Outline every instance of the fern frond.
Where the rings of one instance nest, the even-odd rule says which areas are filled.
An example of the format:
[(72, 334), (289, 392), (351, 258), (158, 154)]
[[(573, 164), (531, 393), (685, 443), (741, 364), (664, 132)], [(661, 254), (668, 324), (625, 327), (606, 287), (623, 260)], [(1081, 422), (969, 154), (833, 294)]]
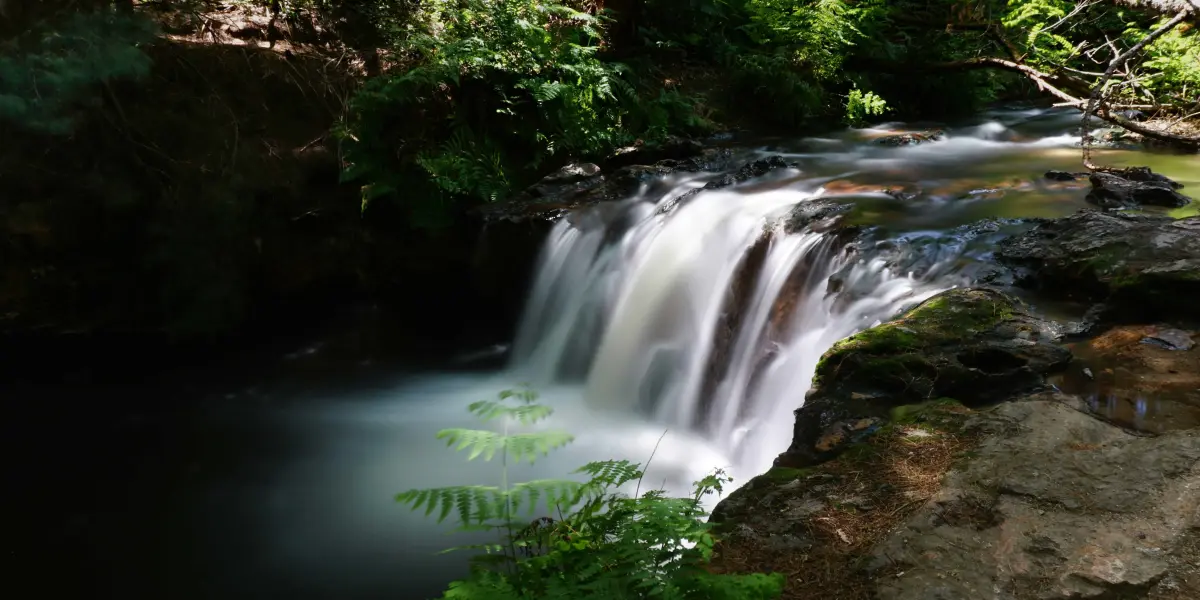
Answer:
[(618, 487), (638, 479), (644, 474), (640, 465), (627, 460), (612, 460), (608, 461), (595, 461), (578, 468), (574, 473), (587, 474), (590, 478), (590, 483), (605, 487)]
[(456, 452), (469, 448), (470, 452), (467, 458), (468, 462), (482, 455), (485, 461), (491, 460), (497, 452), (505, 448), (508, 439), (501, 434), (493, 431), (458, 428), (452, 428), (440, 431), (436, 434), (437, 439), (445, 440), (448, 447), (452, 447)]
[(525, 425), (531, 425), (548, 418), (554, 413), (553, 409), (544, 405), (530, 404), (515, 406), (507, 406), (501, 401), (478, 401), (469, 406), (470, 412), (482, 420), (491, 421), (501, 418), (509, 418)]
[(503, 438), (504, 449), (518, 462), (528, 462), (533, 465), (538, 456), (546, 456), (551, 451), (567, 445), (575, 439), (573, 435), (560, 431), (545, 431), (535, 433), (511, 435)]

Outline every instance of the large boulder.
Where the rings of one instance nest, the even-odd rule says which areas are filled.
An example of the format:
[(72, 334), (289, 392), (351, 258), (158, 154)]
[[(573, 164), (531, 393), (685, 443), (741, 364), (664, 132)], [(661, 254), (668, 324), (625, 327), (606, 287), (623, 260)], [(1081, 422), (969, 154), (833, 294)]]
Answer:
[(1000, 261), (1016, 268), (1018, 283), (1055, 297), (1108, 303), (1107, 316), (1121, 320), (1166, 319), (1195, 315), (1195, 299), (1200, 292), (1200, 217), (1178, 218), (1097, 212), (1085, 210), (1068, 217), (1042, 222), (1029, 231), (1000, 243), (996, 256)]
[(1075, 409), (1075, 398), (1044, 392), (974, 411), (947, 399), (896, 408), (892, 422), (832, 461), (801, 469), (776, 467), (731, 493), (712, 513), (721, 536), (713, 566), (719, 572), (774, 571), (788, 573), (786, 598), (831, 597), (859, 600), (1073, 599), (1114, 599), (1187, 600), (1200, 597), (1200, 430), (1193, 429), (1152, 436), (1133, 434)]
[(1120, 175), (1098, 171), (1091, 174), (1089, 178), (1092, 188), (1086, 197), (1087, 201), (1106, 209), (1133, 208), (1144, 206), (1157, 206), (1175, 208), (1184, 206), (1191, 202), (1190, 198), (1176, 191), (1181, 185), (1163, 176), (1151, 173), (1147, 168), (1145, 171), (1133, 171)]
[(837, 455), (855, 438), (868, 434), (887, 419), (894, 407), (939, 397), (952, 397), (972, 406), (997, 401), (1044, 384), (1044, 376), (1070, 362), (1070, 351), (1054, 343), (1055, 333), (1052, 324), (1030, 314), (1018, 300), (988, 288), (954, 289), (931, 298), (895, 320), (840, 341), (822, 357), (803, 408), (797, 409), (792, 444), (775, 462), (780, 466), (797, 467), (820, 463)]
[(1074, 410), (1058, 396), (1046, 393), (1023, 402), (1007, 403), (980, 417), (989, 431), (966, 459), (943, 479), (935, 496), (872, 549), (860, 576), (874, 579), (874, 598), (881, 600), (929, 600), (979, 598), (1039, 599), (1110, 598), (1190, 599), (1200, 597), (1200, 442), (1200, 430), (1179, 431), (1155, 437), (1133, 435)]

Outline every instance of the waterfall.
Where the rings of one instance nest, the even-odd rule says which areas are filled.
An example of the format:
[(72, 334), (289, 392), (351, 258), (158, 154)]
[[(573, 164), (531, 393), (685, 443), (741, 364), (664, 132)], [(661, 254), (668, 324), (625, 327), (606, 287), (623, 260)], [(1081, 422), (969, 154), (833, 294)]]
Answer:
[[(805, 189), (799, 184), (747, 191), (745, 187), (702, 192), (673, 210), (664, 210), (677, 195), (698, 185), (693, 178), (655, 196), (644, 191), (624, 201), (600, 205), (557, 223), (545, 244), (513, 353), (514, 369), (534, 385), (580, 383), (590, 406), (617, 411), (638, 411), (669, 427), (696, 431), (736, 461), (739, 472), (762, 472), (790, 442), (794, 410), (802, 405), (819, 357), (838, 340), (879, 322), (949, 286), (947, 277), (919, 277), (895, 271), (885, 256), (846, 250), (833, 234), (805, 231), (786, 233), (783, 223), (792, 206), (820, 196), (820, 188)], [(829, 282), (836, 273), (836, 292)]]

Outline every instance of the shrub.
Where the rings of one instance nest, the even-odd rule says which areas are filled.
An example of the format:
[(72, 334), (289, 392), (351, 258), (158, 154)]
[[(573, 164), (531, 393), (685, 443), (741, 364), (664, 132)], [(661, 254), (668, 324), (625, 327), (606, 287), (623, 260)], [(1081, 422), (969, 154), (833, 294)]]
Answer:
[[(351, 115), (343, 132), (348, 141), (346, 158), (351, 165), (345, 178), (364, 182), (364, 203), (386, 196), (401, 199), (417, 217), (432, 193), (436, 204), (450, 206), (458, 199), (473, 203), (497, 201), (528, 180), (550, 159), (594, 157), (639, 139), (662, 137), (677, 120), (688, 126), (688, 101), (672, 94), (639, 94), (632, 73), (622, 64), (602, 61), (599, 57), (602, 19), (553, 0), (438, 0), (424, 4), (410, 35), (402, 36), (393, 54), (410, 58), (381, 77), (370, 80), (351, 102)], [(401, 191), (415, 190), (410, 197), (401, 197)]]
[[(694, 495), (675, 499), (659, 489), (640, 493), (644, 471), (640, 465), (627, 461), (594, 461), (575, 471), (587, 480), (549, 479), (509, 484), (508, 461), (533, 463), (538, 456), (571, 443), (572, 435), (556, 430), (514, 434), (514, 427), (532, 425), (551, 416), (551, 408), (536, 403), (536, 393), (524, 389), (501, 392), (496, 400), (471, 403), (469, 412), (486, 422), (500, 422), (501, 430), (446, 429), (436, 435), (454, 449), (469, 451), (467, 460), (501, 458), (502, 483), (498, 486), (462, 486), (408, 491), (397, 495), (397, 501), (430, 514), (437, 509), (439, 523), (455, 514), (462, 530), (499, 532), (499, 543), (465, 547), (486, 552), (475, 558), (469, 578), (451, 583), (445, 598), (501, 600), (505, 599), (568, 598), (606, 599), (639, 598), (738, 600), (777, 598), (782, 591), (782, 575), (714, 575), (703, 569), (710, 558), (715, 541), (704, 518), (703, 497), (720, 492), (730, 480), (720, 470), (696, 483)], [(555, 516), (526, 520), (544, 505)], [(634, 495), (623, 494), (620, 487), (636, 484)]]
[(153, 39), (155, 28), (151, 22), (139, 17), (110, 10), (100, 10), (95, 12), (70, 14), (57, 20), (39, 24), (33, 29), (15, 40), (0, 44), (0, 120), (33, 133), (65, 135), (72, 133), (77, 109), (99, 103), (98, 86), (114, 79), (144, 77), (149, 73), (151, 62), (137, 45)]
[(886, 101), (871, 91), (865, 92), (856, 88), (850, 91), (847, 97), (845, 120), (850, 126), (860, 126), (866, 122), (868, 117), (883, 115), (888, 109)]

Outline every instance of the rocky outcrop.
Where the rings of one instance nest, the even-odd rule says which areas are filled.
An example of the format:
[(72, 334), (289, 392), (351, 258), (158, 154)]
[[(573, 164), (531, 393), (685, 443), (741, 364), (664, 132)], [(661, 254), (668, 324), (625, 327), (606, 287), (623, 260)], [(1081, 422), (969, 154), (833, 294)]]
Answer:
[(1200, 430), (1178, 431), (1155, 437), (1132, 434), (1075, 409), (1074, 398), (1043, 392), (974, 412), (948, 399), (897, 408), (890, 423), (835, 460), (806, 469), (775, 468), (735, 491), (714, 510), (713, 519), (723, 537), (715, 563), (720, 571), (755, 569), (789, 573), (787, 598), (832, 597), (859, 600), (927, 600), (1112, 598), (1185, 599), (1200, 597), (1200, 453)]
[(1178, 218), (1082, 211), (1069, 217), (1042, 222), (1029, 231), (1000, 243), (996, 256), (1001, 262), (1017, 268), (1017, 282), (1051, 296), (1107, 303), (1106, 316), (1128, 322), (1146, 319), (1167, 319), (1195, 314), (1194, 299), (1200, 292), (1200, 217)]
[(778, 466), (799, 467), (823, 462), (837, 455), (857, 436), (886, 421), (894, 407), (946, 396), (974, 405), (1001, 400), (1044, 383), (1044, 375), (1069, 363), (1070, 352), (1055, 344), (1052, 325), (1028, 313), (1019, 301), (991, 289), (957, 289), (933, 297), (897, 319), (842, 340), (822, 357), (803, 407), (797, 410), (792, 445), (775, 460)]
[[(713, 565), (720, 572), (774, 571), (788, 573), (786, 598), (833, 597), (856, 600), (1066, 599), (1070, 598), (1180, 600), (1200, 597), (1200, 427), (1184, 424), (1160, 435), (1147, 435), (1092, 410), (1087, 397), (1048, 390), (1021, 392), (1035, 382), (1026, 376), (993, 378), (988, 368), (966, 376), (975, 383), (942, 388), (921, 365), (959, 361), (945, 370), (953, 381), (961, 376), (962, 348), (996, 349), (1011, 357), (1014, 343), (1037, 376), (1061, 366), (1065, 353), (1040, 336), (1022, 335), (1046, 327), (1006, 296), (986, 290), (960, 290), (937, 296), (900, 319), (844, 340), (824, 357), (807, 406), (797, 412), (797, 446), (813, 445), (807, 465), (779, 464), (735, 491), (712, 512), (721, 539)], [(1137, 351), (1145, 360), (1134, 370), (1155, 370), (1155, 382), (1196, 386), (1188, 365), (1195, 361), (1192, 333), (1165, 327), (1139, 326), (1097, 337), (1093, 347), (1125, 357)], [(813, 439), (800, 422), (821, 420), (825, 413), (806, 409), (815, 404), (843, 408), (837, 423)], [(870, 396), (894, 365), (903, 365), (916, 389), (893, 387)], [(965, 405), (982, 401), (1007, 400), (974, 408)], [(993, 354), (992, 365), (1011, 365)]]
[(1106, 209), (1133, 208), (1144, 206), (1157, 206), (1175, 208), (1187, 205), (1192, 199), (1176, 191), (1184, 186), (1163, 176), (1154, 174), (1148, 169), (1142, 170), (1130, 170), (1120, 175), (1098, 171), (1091, 173), (1089, 180), (1093, 187), (1086, 197), (1087, 201)]
[(1200, 430), (1183, 431), (1155, 437), (1133, 435), (1074, 410), (1057, 395), (1047, 394), (1000, 406), (975, 417), (971, 426), (987, 432), (965, 461), (946, 475), (934, 497), (871, 549), (863, 575), (875, 577), (874, 597), (883, 600), (913, 600), (987, 598), (1039, 599), (1096, 598), (1200, 598), (1197, 544), (1200, 532)]

